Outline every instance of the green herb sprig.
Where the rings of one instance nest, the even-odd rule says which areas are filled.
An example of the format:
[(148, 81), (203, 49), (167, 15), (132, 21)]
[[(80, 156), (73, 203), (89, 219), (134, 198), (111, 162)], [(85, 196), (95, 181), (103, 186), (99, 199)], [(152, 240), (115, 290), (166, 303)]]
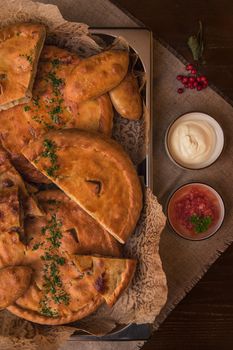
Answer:
[(202, 216), (192, 215), (190, 218), (190, 220), (194, 227), (195, 232), (198, 233), (202, 233), (208, 230), (208, 229), (212, 222), (212, 218), (209, 216)]

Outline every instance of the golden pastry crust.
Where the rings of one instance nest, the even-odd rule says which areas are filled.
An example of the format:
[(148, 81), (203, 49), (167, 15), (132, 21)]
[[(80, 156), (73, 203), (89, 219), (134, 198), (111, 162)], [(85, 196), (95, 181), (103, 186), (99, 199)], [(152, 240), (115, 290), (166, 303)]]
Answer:
[(135, 169), (129, 158), (123, 150), (121, 146), (114, 141), (98, 134), (71, 129), (62, 131), (50, 132), (43, 137), (30, 143), (23, 151), (24, 156), (39, 170), (47, 176), (71, 198), (87, 212), (120, 242), (124, 243), (133, 231), (139, 218), (142, 206), (142, 189)]
[(10, 161), (9, 157), (6, 151), (0, 146), (0, 190), (6, 188), (10, 188), (13, 186), (18, 186), (20, 194), (22, 198), (22, 203), (24, 211), (24, 216), (31, 215), (40, 216), (44, 214), (41, 209), (38, 205), (36, 199), (29, 195), (22, 178), (20, 175), (12, 165)]
[(31, 93), (40, 53), (45, 39), (46, 31), (44, 26), (39, 24), (22, 23), (3, 28), (0, 32), (0, 110), (4, 110), (12, 107), (15, 105), (29, 101), (32, 95)]
[(18, 192), (18, 188), (15, 186), (11, 187), (0, 190), (0, 234), (4, 232), (21, 232), (22, 228), (22, 212), (20, 206)]
[(63, 90), (66, 84), (67, 77), (72, 68), (78, 65), (80, 61), (79, 57), (75, 54), (63, 49), (58, 48), (54, 46), (45, 46), (41, 54), (38, 70), (33, 90), (33, 97), (31, 101), (26, 104), (20, 105), (7, 110), (0, 112), (0, 135), (3, 146), (11, 155), (12, 160), (17, 168), (29, 182), (44, 183), (49, 182), (35, 170), (30, 170), (30, 165), (20, 153), (23, 147), (29, 143), (29, 141), (36, 138), (52, 129), (75, 128), (98, 131), (107, 135), (111, 135), (113, 120), (113, 111), (111, 102), (108, 95), (104, 95), (93, 101), (87, 101), (80, 106), (64, 98)]
[[(62, 243), (63, 249), (67, 250), (67, 251), (79, 254), (91, 254), (93, 253), (108, 256), (119, 257), (121, 254), (121, 245), (89, 215), (84, 211), (73, 201), (61, 191), (56, 189), (52, 190), (41, 191), (36, 194), (38, 200), (45, 213), (56, 214), (57, 218), (62, 221), (64, 229), (66, 232), (62, 239)], [(25, 228), (28, 233), (36, 231), (33, 225), (37, 222), (33, 220), (30, 225), (26, 224)]]
[(128, 73), (119, 85), (109, 92), (110, 97), (113, 104), (116, 110), (122, 117), (133, 120), (137, 120), (141, 118), (142, 112), (142, 102), (140, 94), (139, 89), (138, 83), (136, 77), (132, 73)]
[(52, 182), (34, 167), (31, 164), (22, 154), (16, 154), (18, 155), (11, 154), (10, 157), (11, 162), (16, 169), (20, 174), (22, 174), (24, 180), (31, 182), (40, 184), (43, 183), (48, 184)]
[(79, 104), (87, 100), (99, 97), (112, 89), (120, 83), (127, 73), (129, 61), (129, 56), (127, 51), (117, 50), (109, 50), (82, 60), (71, 72), (68, 77), (64, 93), (66, 99), (70, 100)]
[(91, 287), (98, 291), (103, 297), (108, 305), (112, 307), (126, 288), (128, 287), (131, 281), (135, 271), (136, 267), (136, 260), (130, 259), (121, 259), (101, 257), (89, 256), (73, 256), (73, 260), (79, 270), (85, 272), (86, 270), (91, 271), (88, 276), (90, 283)]
[(0, 234), (0, 268), (7, 267), (7, 266), (20, 265), (22, 264), (25, 258), (25, 248), (24, 244), (20, 241), (19, 234), (15, 232), (11, 232), (11, 233), (6, 232)]
[(82, 103), (78, 106), (77, 103), (68, 102), (69, 106), (73, 112), (74, 115), (77, 114), (77, 118), (73, 119), (73, 120), (69, 125), (70, 127), (90, 131), (98, 131), (108, 136), (111, 136), (113, 124), (113, 110), (111, 101), (107, 93), (95, 99), (89, 100)]
[(6, 308), (8, 306), (12, 304), (22, 295), (23, 295), (28, 288), (30, 283), (32, 271), (30, 267), (24, 266), (12, 266), (0, 270), (0, 309)]
[[(25, 294), (25, 298), (22, 297), (17, 300), (17, 302), (7, 307), (7, 310), (18, 316), (30, 321), (44, 325), (60, 325), (69, 323), (74, 322), (83, 318), (97, 310), (100, 305), (104, 302), (104, 299), (99, 295), (97, 293), (91, 297), (88, 301), (89, 302), (77, 311), (69, 311), (65, 313), (61, 316), (55, 318), (44, 316), (40, 314), (35, 310), (29, 310), (32, 306), (30, 302), (33, 304), (33, 298), (31, 301), (30, 296), (32, 295), (33, 297), (38, 294), (39, 295), (38, 291), (36, 286), (34, 286), (34, 290), (32, 290), (32, 287), (29, 287), (29, 292)], [(28, 310), (24, 303), (24, 300), (29, 303), (29, 308)], [(34, 307), (38, 308), (38, 304), (34, 301), (35, 303)], [(85, 291), (82, 292), (85, 293)]]

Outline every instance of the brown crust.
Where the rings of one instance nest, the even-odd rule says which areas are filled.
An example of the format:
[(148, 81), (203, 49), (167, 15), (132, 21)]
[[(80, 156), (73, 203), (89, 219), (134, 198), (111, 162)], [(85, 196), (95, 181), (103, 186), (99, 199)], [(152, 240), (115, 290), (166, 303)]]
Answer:
[(122, 273), (122, 278), (121, 282), (114, 291), (114, 293), (106, 299), (105, 300), (109, 307), (112, 307), (116, 302), (122, 293), (128, 288), (133, 277), (135, 272), (137, 262), (134, 260), (126, 259), (126, 268), (123, 274)]
[[(89, 215), (84, 211), (62, 191), (58, 189), (51, 189), (53, 190), (39, 191), (36, 196), (45, 213), (56, 213), (57, 218), (60, 219), (67, 230), (75, 229), (77, 232), (77, 243), (69, 240), (68, 246), (72, 245), (72, 250), (74, 250), (76, 254), (99, 254), (104, 256), (121, 257), (121, 245)], [(52, 202), (53, 204), (48, 204)]]
[(26, 291), (29, 286), (31, 278), (32, 271), (30, 267), (24, 266), (11, 266), (0, 270), (0, 309), (5, 308), (10, 305), (14, 302)]
[(81, 319), (97, 310), (97, 309), (104, 301), (104, 300), (100, 295), (96, 295), (94, 299), (87, 305), (80, 310), (76, 312), (74, 312), (69, 315), (63, 317), (55, 318), (47, 317), (43, 316), (36, 312), (21, 308), (21, 307), (16, 304), (10, 305), (12, 306), (7, 307), (7, 310), (11, 312), (17, 316), (21, 317), (29, 321), (45, 325), (58, 325), (70, 323)]
[(109, 50), (82, 60), (81, 63), (72, 70), (67, 79), (67, 84), (64, 91), (66, 98), (79, 104), (87, 100), (99, 97), (112, 89), (119, 84), (127, 73), (129, 61), (129, 56), (127, 51), (117, 50)]
[[(111, 102), (108, 95), (104, 95), (93, 101), (87, 101), (80, 105), (69, 100), (69, 96), (59, 104), (57, 100), (64, 97), (63, 90), (66, 83), (66, 79), (68, 74), (73, 67), (79, 64), (80, 60), (77, 55), (66, 50), (53, 46), (45, 46), (42, 51), (38, 68), (37, 75), (33, 89), (33, 99), (26, 104), (15, 106), (7, 110), (0, 112), (0, 138), (5, 149), (9, 152), (16, 167), (22, 174), (26, 180), (38, 183), (46, 183), (51, 182), (34, 168), (34, 172), (27, 161), (21, 154), (22, 148), (28, 144), (30, 140), (35, 139), (41, 135), (45, 134), (50, 128), (60, 129), (67, 128), (75, 128), (93, 131), (98, 131), (109, 136), (111, 135), (113, 120), (113, 110)], [(56, 76), (61, 82), (59, 99), (54, 94), (52, 81), (47, 79), (49, 73), (53, 72), (51, 77)], [(54, 111), (59, 110), (58, 117), (58, 123)], [(54, 68), (53, 63), (59, 62)]]
[(100, 105), (101, 113), (99, 123), (99, 131), (108, 136), (111, 136), (113, 124), (113, 109), (112, 104), (110, 98), (108, 94), (107, 94), (100, 96), (98, 99)]
[(0, 52), (4, 57), (4, 64), (0, 64), (0, 74), (2, 78), (0, 82), (1, 93), (0, 94), (0, 110), (4, 110), (12, 107), (15, 105), (27, 102), (31, 97), (31, 92), (37, 67), (38, 60), (46, 36), (45, 26), (38, 24), (23, 23), (4, 28), (0, 32), (0, 41), (1, 45)]
[(11, 155), (11, 161), (14, 166), (16, 170), (20, 172), (25, 180), (30, 182), (39, 183), (46, 183), (48, 184), (52, 182), (34, 167), (31, 164), (22, 154), (18, 154), (16, 155)]
[(142, 114), (142, 102), (140, 94), (139, 89), (138, 83), (136, 77), (132, 73), (128, 73), (119, 85), (109, 92), (111, 100), (116, 110), (122, 117), (133, 120), (139, 120)]
[[(135, 169), (129, 158), (123, 150), (121, 146), (114, 141), (106, 137), (102, 137), (96, 133), (92, 133), (72, 129), (68, 130), (46, 133), (46, 139), (52, 140), (57, 146), (57, 154), (60, 166), (55, 178), (49, 177), (46, 171), (48, 164), (47, 159), (38, 156), (43, 152), (43, 144), (45, 137), (41, 138), (30, 143), (23, 151), (24, 156), (36, 167), (46, 175), (72, 199), (95, 219), (118, 240), (123, 244), (133, 231), (139, 218), (142, 206), (142, 191), (140, 182)], [(100, 196), (93, 194), (91, 184), (87, 181), (90, 178), (99, 180), (102, 184), (103, 190)], [(111, 213), (107, 208), (115, 208)], [(80, 158), (82, 161), (75, 161)], [(38, 162), (34, 162), (38, 157)]]

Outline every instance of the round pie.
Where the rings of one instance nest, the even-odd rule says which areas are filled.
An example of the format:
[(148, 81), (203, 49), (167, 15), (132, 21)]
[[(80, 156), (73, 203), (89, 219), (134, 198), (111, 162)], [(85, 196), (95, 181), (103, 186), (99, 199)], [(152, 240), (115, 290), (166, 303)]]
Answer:
[(131, 161), (118, 143), (108, 138), (101, 136), (96, 133), (92, 133), (75, 129), (71, 129), (60, 131), (52, 131), (34, 141), (30, 142), (28, 146), (24, 148), (23, 153), (26, 158), (40, 171), (47, 176), (71, 198), (120, 242), (124, 243), (133, 231), (139, 218), (142, 206), (142, 191), (140, 182), (135, 169)]
[[(27, 242), (23, 263), (31, 267), (33, 271), (29, 288), (7, 309), (15, 314), (28, 320), (43, 324), (63, 324), (78, 320), (88, 315), (94, 311), (105, 301), (111, 307), (120, 295), (128, 285), (134, 273), (136, 264), (135, 260), (118, 258), (120, 254), (119, 244), (87, 214), (75, 203), (59, 190), (50, 190), (37, 193), (38, 200), (46, 213), (46, 217), (28, 218), (25, 222), (25, 233)], [(88, 255), (90, 252), (103, 255), (99, 256)], [(106, 256), (115, 254), (115, 258)]]

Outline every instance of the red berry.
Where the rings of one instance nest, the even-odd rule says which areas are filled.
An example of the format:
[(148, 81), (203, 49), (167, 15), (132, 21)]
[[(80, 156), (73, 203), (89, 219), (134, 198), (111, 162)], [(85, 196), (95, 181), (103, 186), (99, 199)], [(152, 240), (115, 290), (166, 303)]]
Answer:
[(181, 88), (180, 88), (176, 91), (180, 94), (181, 94), (185, 91)]
[(192, 83), (195, 81), (195, 77), (190, 76), (189, 78), (189, 82), (193, 82)]
[(197, 70), (196, 69), (192, 69), (191, 72), (191, 73), (195, 75), (196, 73), (197, 75)]
[(202, 81), (201, 77), (197, 77), (197, 81), (200, 82)]
[(207, 81), (207, 77), (205, 76), (200, 76), (201, 81)]
[(203, 89), (202, 85), (198, 84), (197, 89), (197, 91), (201, 91)]
[(188, 77), (183, 77), (182, 80), (183, 85), (184, 84), (188, 82)]
[(193, 86), (196, 87), (198, 86), (198, 82), (196, 81), (194, 81)]
[(192, 64), (188, 64), (187, 66), (186, 64), (186, 70), (190, 71), (194, 68)]
[(177, 75), (176, 79), (180, 81), (182, 80), (183, 76), (181, 75)]

